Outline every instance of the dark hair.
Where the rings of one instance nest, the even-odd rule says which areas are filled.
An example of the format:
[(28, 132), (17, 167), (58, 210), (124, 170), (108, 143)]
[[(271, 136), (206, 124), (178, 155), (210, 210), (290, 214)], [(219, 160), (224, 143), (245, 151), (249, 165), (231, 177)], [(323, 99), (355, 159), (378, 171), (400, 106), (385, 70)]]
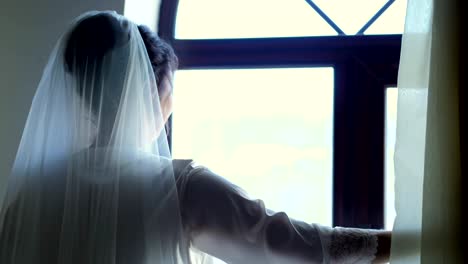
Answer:
[[(73, 29), (68, 38), (65, 50), (65, 61), (68, 71), (74, 73), (82, 71), (86, 64), (91, 62), (100, 63), (106, 53), (114, 48), (123, 44), (129, 39), (129, 34), (128, 29), (121, 25), (120, 21), (109, 13), (102, 13), (84, 19)], [(158, 37), (157, 34), (150, 30), (147, 26), (139, 25), (138, 29), (142, 38), (158, 84), (165, 74), (177, 69), (178, 65), (178, 59), (172, 47), (166, 42)]]
[[(105, 55), (114, 48), (123, 47), (128, 41), (130, 37), (130, 31), (127, 23), (121, 20), (113, 14), (107, 12), (103, 12), (85, 18), (78, 22), (68, 36), (64, 52), (64, 61), (67, 71), (76, 77), (77, 82), (84, 82), (95, 81), (101, 77), (104, 77), (105, 72), (98, 72), (93, 69), (101, 69), (102, 64), (107, 63)], [(178, 64), (178, 60), (171, 46), (161, 39), (147, 27), (140, 25), (138, 29), (144, 43), (158, 85), (164, 76), (177, 68)], [(99, 109), (99, 99), (104, 95), (107, 100), (115, 101), (115, 104), (106, 104), (110, 111), (117, 106), (120, 97), (123, 80), (117, 79), (123, 77), (123, 73), (121, 76), (113, 76), (113, 84), (103, 90), (96, 89), (96, 85), (77, 85), (78, 92), (81, 96), (85, 94), (85, 100), (89, 103), (93, 110)], [(128, 60), (128, 56), (117, 59), (119, 65), (115, 65), (116, 61), (114, 57), (112, 61), (113, 65), (108, 65), (115, 70), (125, 72)], [(90, 80), (85, 76), (94, 76), (94, 80)], [(98, 66), (92, 69), (86, 66), (91, 65)]]
[(178, 59), (172, 47), (167, 43), (163, 40), (158, 37), (157, 34), (150, 30), (147, 26), (139, 25), (138, 29), (142, 38), (155, 75), (157, 80), (158, 84), (165, 75), (177, 69), (178, 65)]
[(80, 74), (84, 72), (87, 65), (94, 64), (100, 65), (103, 63), (103, 59), (107, 52), (126, 43), (130, 37), (129, 34), (128, 28), (124, 27), (117, 18), (108, 13), (100, 13), (95, 15), (85, 18), (77, 23), (68, 36), (64, 53), (64, 57), (67, 70), (74, 74)]

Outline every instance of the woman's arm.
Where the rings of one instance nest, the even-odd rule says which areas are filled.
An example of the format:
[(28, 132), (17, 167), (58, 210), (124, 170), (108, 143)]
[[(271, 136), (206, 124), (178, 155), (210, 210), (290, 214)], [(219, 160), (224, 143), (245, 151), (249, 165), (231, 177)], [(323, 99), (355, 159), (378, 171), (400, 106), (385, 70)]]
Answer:
[(376, 264), (388, 258), (390, 236), (387, 232), (371, 230), (340, 228), (332, 228), (306, 223), (289, 218), (286, 214), (273, 212), (265, 208), (263, 202), (249, 199), (241, 189), (203, 167), (195, 167), (185, 178), (181, 193), (182, 213), (184, 224), (189, 231), (195, 247), (230, 263), (302, 263), (371, 263), (373, 258)]

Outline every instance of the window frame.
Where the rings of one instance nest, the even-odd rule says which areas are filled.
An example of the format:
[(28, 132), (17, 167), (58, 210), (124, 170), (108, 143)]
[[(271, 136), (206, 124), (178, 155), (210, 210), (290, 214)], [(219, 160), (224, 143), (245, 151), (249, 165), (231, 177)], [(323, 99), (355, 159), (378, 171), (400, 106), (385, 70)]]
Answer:
[(384, 193), (385, 95), (385, 87), (396, 86), (402, 35), (346, 35), (328, 36), (234, 39), (212, 39), (190, 40), (178, 39), (174, 37), (178, 0), (161, 0), (159, 20), (159, 36), (173, 46), (179, 59), (179, 69), (248, 68), (307, 67), (334, 67), (334, 85), (333, 178), (333, 226), (369, 228), (384, 229)]

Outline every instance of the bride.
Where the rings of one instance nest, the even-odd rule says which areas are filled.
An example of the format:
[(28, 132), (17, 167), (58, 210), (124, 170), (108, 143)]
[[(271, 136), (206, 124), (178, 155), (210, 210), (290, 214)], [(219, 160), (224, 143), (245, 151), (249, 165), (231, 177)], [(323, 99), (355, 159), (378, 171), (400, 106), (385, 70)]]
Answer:
[(332, 228), (290, 219), (285, 213), (269, 211), (260, 200), (252, 200), (238, 187), (190, 160), (171, 160), (164, 126), (172, 110), (172, 76), (177, 67), (177, 58), (171, 47), (144, 26), (138, 26), (114, 12), (94, 12), (84, 13), (72, 23), (69, 30), (60, 39), (52, 52), (35, 95), (8, 183), (7, 194), (0, 213), (0, 264), (97, 264), (210, 263), (213, 256), (229, 263), (366, 263), (387, 261), (390, 247), (390, 234), (384, 231), (344, 228)]

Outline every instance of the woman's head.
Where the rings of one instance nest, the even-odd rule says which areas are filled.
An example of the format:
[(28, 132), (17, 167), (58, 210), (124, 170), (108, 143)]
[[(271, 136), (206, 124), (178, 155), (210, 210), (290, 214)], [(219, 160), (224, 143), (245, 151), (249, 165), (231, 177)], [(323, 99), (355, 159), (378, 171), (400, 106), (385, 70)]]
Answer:
[[(126, 44), (129, 39), (128, 21), (120, 18), (109, 12), (102, 12), (85, 18), (79, 21), (68, 37), (65, 52), (65, 61), (68, 72), (78, 73), (84, 70), (86, 63), (93, 62), (100, 62), (108, 52), (115, 48)], [(143, 41), (158, 85), (164, 77), (171, 74), (178, 66), (178, 59), (172, 47), (160, 38), (152, 31), (147, 26), (139, 25), (138, 30)]]
[(159, 85), (163, 78), (171, 75), (177, 69), (178, 65), (178, 59), (173, 50), (171, 46), (161, 39), (152, 31), (147, 27), (143, 25), (139, 25), (138, 29), (145, 45), (146, 50), (152, 66), (158, 85)]
[(85, 17), (78, 21), (67, 37), (64, 57), (67, 70), (72, 74), (81, 78), (85, 78), (84, 74), (89, 70), (87, 65), (101, 66), (104, 62), (105, 55), (115, 48), (124, 46), (128, 41), (130, 37), (130, 33), (127, 22), (121, 20), (110, 12), (101, 12), (96, 14)]
[(159, 101), (160, 99), (164, 122), (165, 120), (166, 122), (172, 112), (172, 88), (173, 73), (178, 67), (178, 59), (174, 51), (171, 46), (161, 39), (152, 31), (147, 27), (139, 24), (138, 29), (142, 38), (151, 63), (152, 68), (156, 78), (158, 89)]
[[(160, 100), (157, 104), (161, 107), (163, 122), (167, 121), (172, 109), (172, 74), (178, 65), (178, 60), (172, 48), (147, 27), (140, 26), (132, 31), (130, 28), (131, 22), (113, 12), (99, 12), (92, 15), (87, 16), (78, 21), (66, 38), (64, 53), (64, 61), (66, 70), (73, 76), (77, 83), (76, 88), (77, 92), (95, 114), (99, 113), (101, 117), (105, 116), (106, 120), (110, 120), (109, 125), (114, 122), (120, 102), (123, 87), (127, 81), (125, 77), (131, 67), (132, 57), (129, 45), (131, 34), (139, 34), (143, 43), (139, 45), (149, 60), (158, 88), (153, 94), (154, 100)], [(105, 79), (105, 85), (102, 84)]]

